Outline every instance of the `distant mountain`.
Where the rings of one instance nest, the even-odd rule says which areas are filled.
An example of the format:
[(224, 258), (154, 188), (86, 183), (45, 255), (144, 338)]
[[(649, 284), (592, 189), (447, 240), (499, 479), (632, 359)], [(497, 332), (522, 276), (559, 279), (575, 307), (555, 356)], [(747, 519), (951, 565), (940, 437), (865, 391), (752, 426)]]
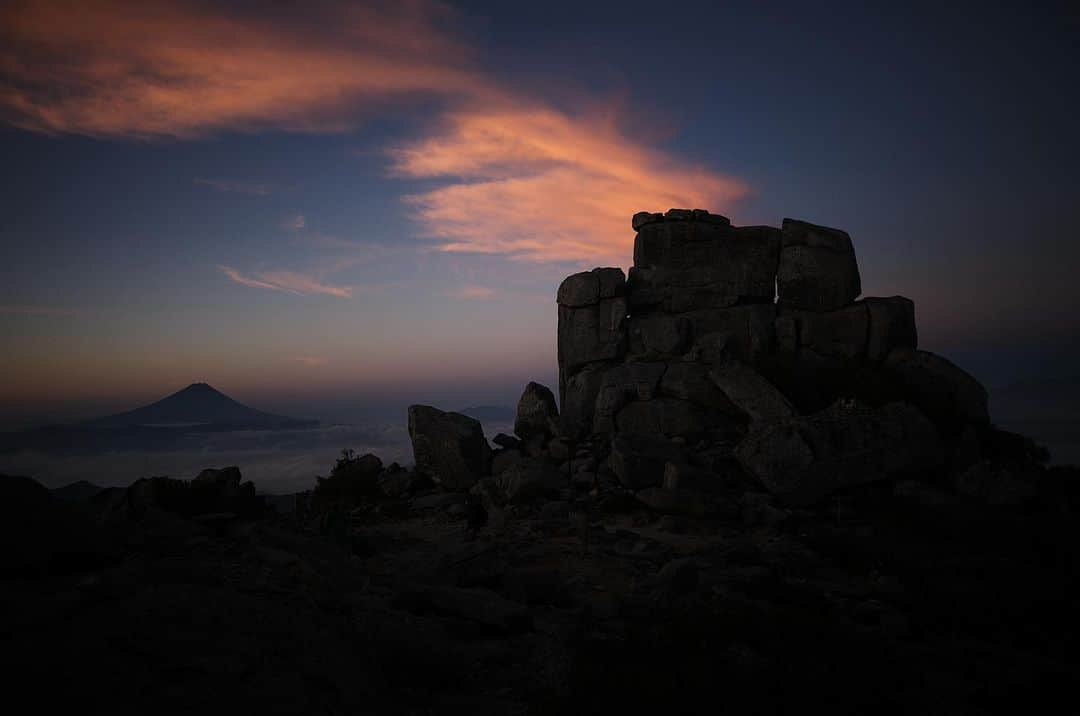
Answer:
[(63, 501), (70, 502), (81, 502), (89, 499), (101, 492), (104, 488), (85, 480), (80, 480), (64, 486), (52, 489), (53, 496)]
[(456, 411), (483, 422), (507, 421), (514, 420), (516, 413), (515, 409), (507, 406), (501, 406), (482, 405), (469, 407)]
[(157, 402), (126, 412), (82, 423), (82, 427), (96, 429), (134, 427), (165, 427), (176, 428), (205, 426), (228, 427), (235, 429), (279, 429), (311, 425), (318, 421), (305, 420), (266, 413), (246, 406), (205, 383), (195, 383)]
[(319, 421), (301, 419), (267, 413), (243, 405), (205, 383), (196, 383), (154, 403), (127, 412), (69, 425), (56, 425), (9, 433), (0, 433), (0, 453), (30, 450), (67, 454), (83, 454), (112, 451), (138, 450), (159, 451), (195, 449), (206, 434), (245, 430), (284, 430), (316, 426)]

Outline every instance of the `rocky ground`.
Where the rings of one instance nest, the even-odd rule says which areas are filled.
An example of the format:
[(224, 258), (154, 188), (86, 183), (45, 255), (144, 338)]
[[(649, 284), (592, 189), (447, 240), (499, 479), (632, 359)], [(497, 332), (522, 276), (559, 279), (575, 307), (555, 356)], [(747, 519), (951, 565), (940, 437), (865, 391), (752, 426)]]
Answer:
[(348, 455), (316, 491), (262, 505), (235, 471), (210, 471), (190, 483), (157, 478), (120, 490), (51, 493), (27, 479), (3, 477), (4, 545), (3, 622), (5, 674), (41, 706), (69, 700), (88, 710), (149, 710), (159, 713), (230, 710), (254, 713), (590, 713), (624, 711), (697, 712), (702, 704), (734, 712), (777, 712), (820, 707), (837, 712), (994, 713), (1024, 711), (1069, 695), (1078, 669), (1071, 601), (1076, 584), (1077, 471), (1041, 468), (1022, 497), (1002, 505), (954, 488), (917, 480), (859, 486), (800, 510), (785, 507), (766, 492), (744, 487), (717, 490), (696, 506), (646, 505), (582, 448), (558, 468), (548, 454), (522, 458), (513, 473), (520, 482), (546, 481), (529, 499), (486, 499), (479, 516), (474, 496), (437, 487), (418, 474)]

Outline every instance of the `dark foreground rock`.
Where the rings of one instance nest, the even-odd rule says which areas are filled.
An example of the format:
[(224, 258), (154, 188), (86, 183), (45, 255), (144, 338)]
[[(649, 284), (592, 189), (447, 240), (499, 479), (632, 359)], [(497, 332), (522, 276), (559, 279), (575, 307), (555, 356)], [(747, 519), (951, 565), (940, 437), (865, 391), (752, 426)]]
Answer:
[(491, 451), (478, 420), (453, 412), (445, 412), (429, 406), (415, 405), (408, 408), (408, 431), (412, 442), (417, 470), (448, 489), (466, 490), (490, 471)]
[[(78, 708), (83, 712), (240, 713), (532, 714), (657, 713), (722, 699), (729, 712), (788, 712), (821, 702), (837, 713), (888, 712), (1010, 713), (1053, 706), (1071, 694), (1077, 671), (1076, 622), (1068, 595), (1077, 589), (1078, 474), (1060, 469), (1001, 470), (981, 464), (957, 484), (910, 481), (856, 485), (807, 509), (788, 509), (763, 493), (702, 492), (678, 485), (709, 486), (709, 469), (671, 466), (664, 486), (644, 488), (616, 507), (619, 483), (598, 481), (563, 496), (542, 489), (531, 502), (496, 507), (482, 524), (471, 522), (459, 495), (428, 487), (433, 508), (399, 513), (386, 509), (395, 499), (370, 493), (335, 527), (321, 515), (296, 511), (215, 523), (158, 507), (124, 523), (112, 523), (114, 539), (88, 560), (38, 559), (32, 571), (11, 569), (33, 544), (47, 545), (51, 555), (70, 554), (110, 505), (90, 499), (82, 512), (55, 511), (47, 491), (26, 479), (0, 479), (6, 540), (3, 558), (0, 662), (12, 700), (31, 693), (39, 709)], [(166, 515), (189, 528), (150, 532), (144, 524)], [(995, 470), (987, 490), (969, 488)]]

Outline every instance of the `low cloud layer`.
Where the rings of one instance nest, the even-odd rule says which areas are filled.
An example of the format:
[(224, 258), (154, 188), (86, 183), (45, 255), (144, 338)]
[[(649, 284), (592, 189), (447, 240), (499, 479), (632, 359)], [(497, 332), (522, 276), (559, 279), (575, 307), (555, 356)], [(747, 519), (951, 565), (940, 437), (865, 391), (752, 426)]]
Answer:
[[(441, 108), (424, 135), (388, 148), (390, 173), (397, 178), (442, 182), (433, 188), (403, 197), (421, 235), (443, 251), (504, 255), (516, 260), (591, 263), (623, 260), (631, 233), (628, 219), (635, 211), (684, 206), (725, 210), (749, 191), (744, 181), (684, 161), (621, 130), (619, 111), (602, 105), (569, 111), (501, 84), (457, 35), (446, 30), (458, 19), (448, 7), (427, 0), (387, 3), (322, 3), (261, 9), (257, 16), (212, 4), (149, 0), (82, 3), (65, 0), (11, 3), (0, 15), (0, 119), (28, 131), (151, 140), (164, 137), (192, 139), (224, 131), (274, 129), (303, 132), (355, 131), (366, 118), (393, 104), (419, 99)], [(236, 282), (259, 288), (348, 296), (348, 288), (303, 282), (301, 275), (286, 273), (245, 276), (230, 269), (226, 273)], [(237, 183), (205, 182), (224, 191), (244, 191)]]

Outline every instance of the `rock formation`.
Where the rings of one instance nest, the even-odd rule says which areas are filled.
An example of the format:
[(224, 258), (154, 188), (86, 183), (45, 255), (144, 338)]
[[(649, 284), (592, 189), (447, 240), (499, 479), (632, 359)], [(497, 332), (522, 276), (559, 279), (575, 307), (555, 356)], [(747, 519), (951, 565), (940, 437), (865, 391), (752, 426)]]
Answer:
[(986, 393), (976, 380), (944, 358), (917, 349), (914, 302), (901, 296), (860, 298), (861, 280), (852, 239), (843, 231), (785, 218), (780, 229), (765, 226), (735, 227), (726, 218), (700, 210), (672, 209), (665, 213), (636, 213), (633, 265), (625, 282), (620, 268), (600, 268), (567, 277), (557, 291), (561, 431), (568, 440), (611, 442), (611, 466), (625, 486), (635, 489), (659, 487), (665, 465), (675, 453), (690, 447), (733, 455), (749, 474), (776, 494), (796, 503), (816, 499), (846, 485), (939, 466), (966, 428), (989, 425)]

